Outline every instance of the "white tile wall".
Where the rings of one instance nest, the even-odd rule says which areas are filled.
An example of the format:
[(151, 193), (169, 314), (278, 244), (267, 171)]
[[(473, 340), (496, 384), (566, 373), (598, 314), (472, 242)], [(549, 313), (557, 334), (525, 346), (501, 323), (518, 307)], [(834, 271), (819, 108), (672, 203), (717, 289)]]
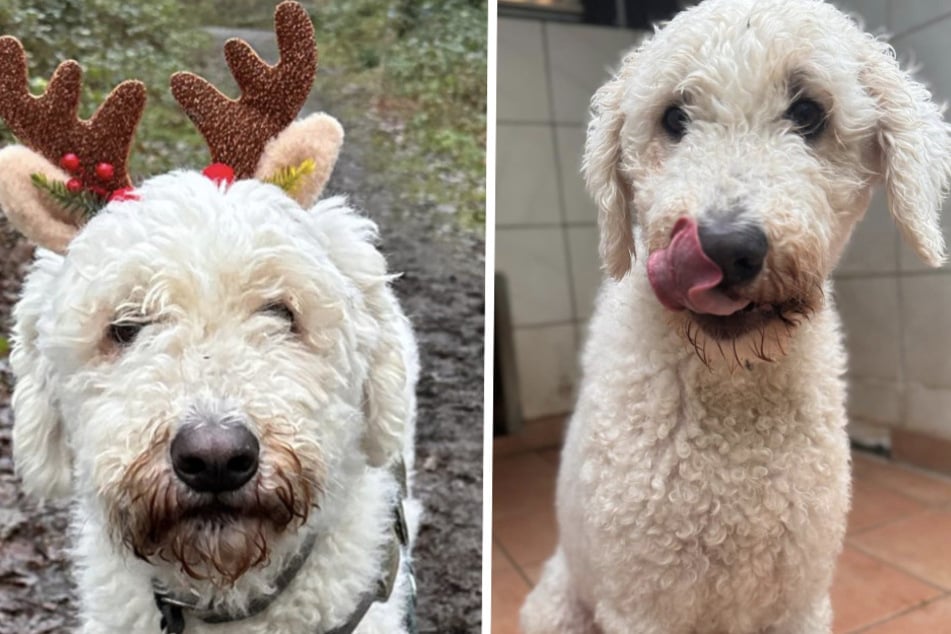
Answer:
[(951, 14), (951, 7), (946, 0), (889, 0), (890, 9), (889, 13), (890, 21), (890, 27), (893, 33), (899, 35), (911, 29), (916, 28), (933, 21), (938, 18)]
[(838, 274), (867, 274), (871, 273), (890, 274), (898, 269), (898, 231), (887, 209), (884, 193), (879, 191), (875, 196), (870, 207), (862, 221), (858, 224), (837, 268)]
[(585, 189), (584, 182), (580, 171), (585, 139), (585, 127), (578, 125), (558, 125), (555, 129), (556, 137), (560, 159), (560, 177), (565, 210), (565, 220), (570, 223), (597, 223), (597, 208)]
[(497, 33), (498, 53), (497, 82), (497, 116), (502, 121), (548, 121), (550, 117), (547, 76), (542, 35), (542, 22), (523, 20), (499, 19)]
[(951, 276), (944, 274), (909, 276), (902, 280), (902, 317), (904, 329), (904, 343), (907, 381), (935, 387), (946, 386), (951, 390), (951, 292)]
[(900, 370), (900, 333), (897, 277), (882, 277), (835, 280), (835, 296), (842, 320), (846, 344), (849, 354), (849, 370), (851, 375), (866, 378), (898, 380)]
[(553, 131), (549, 125), (501, 124), (497, 128), (497, 226), (536, 224), (556, 225), (563, 220), (559, 200), (559, 179), (557, 173)]
[(951, 389), (945, 386), (937, 387), (931, 387), (910, 383), (907, 388), (907, 411), (904, 423), (908, 427), (916, 431), (945, 438), (949, 438), (948, 422), (951, 409)]
[(607, 79), (625, 51), (642, 37), (640, 33), (607, 28), (503, 18), (499, 19), (499, 67), (497, 148), (496, 265), (509, 279), (523, 415), (527, 419), (570, 411), (577, 378), (577, 345), (591, 311), (600, 276), (597, 248), (596, 209), (585, 191), (580, 171), (589, 99), (597, 87)]
[(558, 226), (550, 228), (528, 229), (509, 229), (498, 227), (496, 237), (496, 266), (508, 278), (513, 322), (516, 327), (563, 322), (569, 323), (574, 320), (569, 283), (569, 273), (565, 246), (564, 228)]
[(602, 281), (598, 251), (598, 230), (595, 225), (585, 227), (568, 227), (567, 232), (576, 316), (581, 319), (587, 319), (592, 315), (595, 296)]
[(559, 123), (580, 124), (586, 122), (590, 99), (598, 87), (611, 77), (625, 51), (636, 45), (641, 36), (635, 31), (612, 28), (571, 24), (547, 23), (545, 27), (550, 65), (554, 120)]
[(878, 425), (894, 426), (900, 422), (902, 417), (901, 406), (901, 384), (897, 381), (866, 379), (850, 377), (847, 408), (850, 419)]
[(888, 28), (888, 0), (839, 0), (834, 3), (846, 12), (860, 19), (866, 29), (872, 32), (876, 32)]
[(570, 411), (573, 405), (578, 375), (578, 357), (575, 324), (568, 324), (546, 327), (516, 329), (515, 334), (516, 359), (522, 402), (523, 416), (528, 419), (541, 417), (550, 414)]

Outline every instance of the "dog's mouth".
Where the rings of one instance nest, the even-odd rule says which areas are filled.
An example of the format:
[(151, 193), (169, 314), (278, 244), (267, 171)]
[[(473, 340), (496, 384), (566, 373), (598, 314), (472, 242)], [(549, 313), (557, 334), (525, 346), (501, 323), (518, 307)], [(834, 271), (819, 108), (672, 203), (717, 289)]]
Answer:
[(190, 507), (182, 512), (179, 521), (188, 522), (194, 522), (216, 526), (223, 526), (247, 518), (259, 515), (257, 511), (226, 503), (217, 498), (207, 503)]
[(809, 314), (810, 310), (808, 304), (800, 299), (794, 298), (778, 302), (750, 302), (743, 308), (728, 315), (719, 315), (687, 311), (691, 319), (707, 336), (716, 341), (728, 341), (738, 339), (748, 334), (758, 332), (764, 335), (767, 328), (776, 325), (791, 329), (798, 325), (800, 318)]
[(676, 312), (683, 311), (689, 318), (686, 328), (687, 337), (696, 347), (698, 330), (714, 342), (735, 341), (749, 334), (759, 335), (760, 343), (753, 345), (755, 355), (766, 358), (767, 337), (776, 335), (768, 330), (777, 325), (790, 331), (799, 323), (800, 318), (812, 313), (809, 302), (796, 295), (776, 300), (771, 297), (763, 297), (763, 288), (771, 286), (766, 279), (754, 284), (756, 277), (761, 275), (761, 262), (751, 276), (742, 277), (736, 272), (744, 269), (732, 261), (743, 262), (730, 252), (725, 260), (732, 272), (729, 279), (720, 265), (706, 253), (700, 238), (699, 226), (694, 219), (683, 217), (676, 222), (672, 230), (670, 241), (665, 247), (656, 249), (649, 255), (647, 266), (648, 281), (658, 300), (666, 309)]

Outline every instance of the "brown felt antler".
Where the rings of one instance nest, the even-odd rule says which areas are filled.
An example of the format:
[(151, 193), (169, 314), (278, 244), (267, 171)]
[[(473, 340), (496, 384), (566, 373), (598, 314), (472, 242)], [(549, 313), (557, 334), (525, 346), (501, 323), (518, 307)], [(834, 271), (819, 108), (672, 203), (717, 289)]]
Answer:
[[(12, 36), (0, 37), (0, 115), (19, 141), (58, 166), (66, 154), (76, 154), (80, 167), (72, 172), (85, 186), (111, 192), (131, 185), (127, 171), (127, 163), (134, 132), (145, 106), (146, 92), (145, 85), (138, 81), (124, 81), (115, 88), (89, 120), (79, 119), (78, 112), (81, 90), (82, 70), (77, 62), (71, 60), (59, 64), (42, 96), (33, 96), (29, 90), (26, 54), (20, 42)], [(111, 172), (94, 169), (100, 162), (111, 165)]]
[(245, 41), (233, 37), (225, 43), (225, 58), (242, 93), (237, 100), (231, 100), (205, 79), (188, 72), (179, 72), (171, 77), (171, 88), (173, 95), (204, 137), (211, 152), (213, 161), (230, 165), (239, 179), (252, 177), (268, 142), (293, 122), (307, 98), (316, 74), (317, 56), (313, 25), (305, 9), (298, 2), (286, 1), (278, 5), (275, 14), (275, 28), (280, 54), (280, 62), (272, 66), (263, 61)]

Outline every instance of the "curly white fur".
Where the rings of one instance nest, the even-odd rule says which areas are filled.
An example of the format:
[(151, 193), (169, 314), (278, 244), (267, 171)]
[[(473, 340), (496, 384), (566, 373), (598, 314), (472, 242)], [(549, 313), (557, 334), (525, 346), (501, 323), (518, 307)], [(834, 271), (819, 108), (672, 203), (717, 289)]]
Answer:
[[(850, 480), (843, 379), (846, 361), (828, 279), (877, 182), (884, 182), (892, 214), (906, 238), (926, 262), (937, 266), (946, 255), (937, 217), (951, 173), (951, 135), (928, 91), (898, 67), (893, 51), (828, 4), (814, 0), (709, 0), (680, 14), (625, 59), (617, 76), (594, 95), (584, 165), (588, 185), (600, 208), (601, 254), (609, 278), (600, 291), (583, 359), (584, 378), (562, 456), (557, 495), (559, 546), (521, 611), (525, 633), (664, 634), (822, 634), (831, 631), (829, 586), (846, 527)], [(765, 230), (770, 246), (762, 273), (742, 293), (758, 306), (793, 306), (796, 313), (729, 342), (705, 335), (688, 312), (666, 311), (652, 291), (644, 265), (648, 255), (666, 247), (677, 218), (701, 219), (734, 206)], [(813, 140), (798, 134), (784, 113), (802, 95), (818, 102), (829, 113), (825, 131)], [(690, 119), (684, 137), (675, 140), (662, 129), (662, 115), (670, 105), (680, 105)]]
[[(321, 201), (307, 211), (275, 187), (251, 180), (221, 187), (198, 173), (179, 172), (150, 179), (137, 190), (139, 200), (112, 203), (77, 235), (64, 257), (41, 249), (17, 307), (12, 365), (16, 375), (14, 445), (16, 465), (26, 490), (42, 497), (74, 494), (75, 554), (84, 634), (158, 633), (159, 618), (150, 582), (156, 577), (181, 597), (191, 591), (216, 606), (239, 609), (269, 586), (308, 533), (317, 532), (317, 542), (300, 574), (267, 611), (252, 618), (216, 628), (186, 615), (188, 633), (287, 634), (323, 631), (346, 620), (366, 592), (375, 590), (389, 543), (398, 484), (386, 465), (402, 456), (412, 470), (417, 354), (410, 327), (390, 289), (384, 258), (374, 247), (376, 225), (350, 210), (342, 197)], [(230, 532), (193, 525), (185, 530), (183, 545), (200, 543), (227, 566), (263, 544), (265, 558), (231, 583), (200, 563), (197, 578), (177, 560), (144, 551), (150, 520), (175, 518), (173, 511), (190, 498), (175, 479), (168, 455), (169, 437), (194, 409), (242, 415), (261, 442), (260, 468), (252, 483), (259, 506), (294, 512), (285, 526), (258, 519)], [(363, 634), (401, 632), (411, 583), (404, 565), (390, 601), (373, 605), (357, 631)], [(147, 323), (133, 343), (120, 348), (106, 336), (115, 319), (138, 319)], [(261, 307), (281, 300), (294, 311), (295, 325)], [(408, 512), (412, 533), (420, 508), (410, 499)]]

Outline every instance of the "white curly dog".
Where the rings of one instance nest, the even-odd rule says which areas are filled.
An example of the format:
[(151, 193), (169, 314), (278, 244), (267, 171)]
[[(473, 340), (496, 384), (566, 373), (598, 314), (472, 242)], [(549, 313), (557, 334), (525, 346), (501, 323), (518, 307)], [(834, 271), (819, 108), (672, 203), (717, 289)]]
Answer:
[[(30, 182), (68, 182), (51, 146), (72, 128), (84, 133), (67, 140), (82, 155), (66, 155), (60, 165), (77, 174), (80, 161), (90, 165), (96, 130), (105, 130), (105, 147), (120, 133), (101, 122), (127, 106), (145, 87), (129, 82), (119, 86), (87, 127), (73, 125), (68, 105), (56, 136), (49, 117), (19, 117), (51, 96), (79, 95), (74, 63), (61, 65), (43, 98), (26, 96), (26, 61), (19, 41), (0, 37), (0, 62), (26, 98), (15, 103), (7, 91), (2, 114), (29, 147), (13, 146), (0, 151), (0, 202), (12, 223), (41, 246), (16, 308), (11, 362), (15, 375), (13, 444), (16, 468), (26, 491), (42, 498), (71, 496), (81, 627), (83, 634), (389, 634), (413, 632), (414, 585), (409, 555), (420, 507), (407, 491), (413, 465), (417, 352), (410, 326), (392, 291), (384, 257), (375, 247), (375, 223), (354, 213), (340, 197), (316, 201), (335, 162), (344, 133), (336, 121), (322, 113), (265, 131), (260, 148), (237, 146), (235, 156), (255, 170), (237, 179), (184, 171), (153, 177), (132, 191), (121, 189), (88, 223), (73, 224), (76, 218)], [(285, 72), (285, 56), (312, 71), (316, 64), (309, 17), (301, 6), (286, 2), (277, 9), (283, 63), (266, 69), (242, 43), (229, 44), (233, 61), (259, 67), (255, 75)], [(295, 187), (272, 184), (268, 175), (297, 173)], [(113, 151), (116, 174), (124, 157)], [(302, 70), (302, 95), (311, 89)]]
[(525, 633), (692, 634), (823, 634), (831, 630), (830, 584), (845, 530), (850, 494), (850, 458), (844, 405), (846, 360), (829, 277), (876, 184), (884, 183), (890, 210), (903, 235), (928, 264), (939, 265), (946, 255), (938, 215), (951, 171), (951, 134), (929, 92), (899, 68), (891, 47), (867, 34), (832, 6), (816, 0), (708, 0), (680, 14), (624, 59), (617, 76), (594, 95), (583, 169), (589, 189), (599, 204), (600, 252), (609, 278), (600, 291), (583, 359), (584, 378), (562, 456), (557, 493), (559, 544), (521, 613)]
[[(396, 451), (411, 465), (412, 395), (416, 365), (413, 338), (387, 283), (384, 259), (372, 245), (375, 225), (353, 213), (340, 198), (324, 200), (307, 212), (274, 187), (250, 179), (224, 189), (198, 173), (181, 173), (153, 178), (138, 189), (140, 200), (123, 202), (95, 217), (71, 243), (67, 257), (41, 251), (16, 308), (15, 345), (11, 361), (16, 375), (14, 440), (16, 465), (26, 490), (43, 497), (75, 494), (76, 555), (84, 634), (158, 634), (163, 613), (156, 607), (155, 590), (193, 606), (184, 613), (187, 634), (221, 631), (198, 616), (244, 615), (282, 589), (258, 614), (225, 625), (229, 634), (329, 632), (350, 617), (390, 565), (395, 505), (399, 503), (401, 483), (381, 464)], [(357, 632), (388, 634), (405, 631), (403, 621), (412, 582), (404, 560), (390, 600), (370, 608)]]

